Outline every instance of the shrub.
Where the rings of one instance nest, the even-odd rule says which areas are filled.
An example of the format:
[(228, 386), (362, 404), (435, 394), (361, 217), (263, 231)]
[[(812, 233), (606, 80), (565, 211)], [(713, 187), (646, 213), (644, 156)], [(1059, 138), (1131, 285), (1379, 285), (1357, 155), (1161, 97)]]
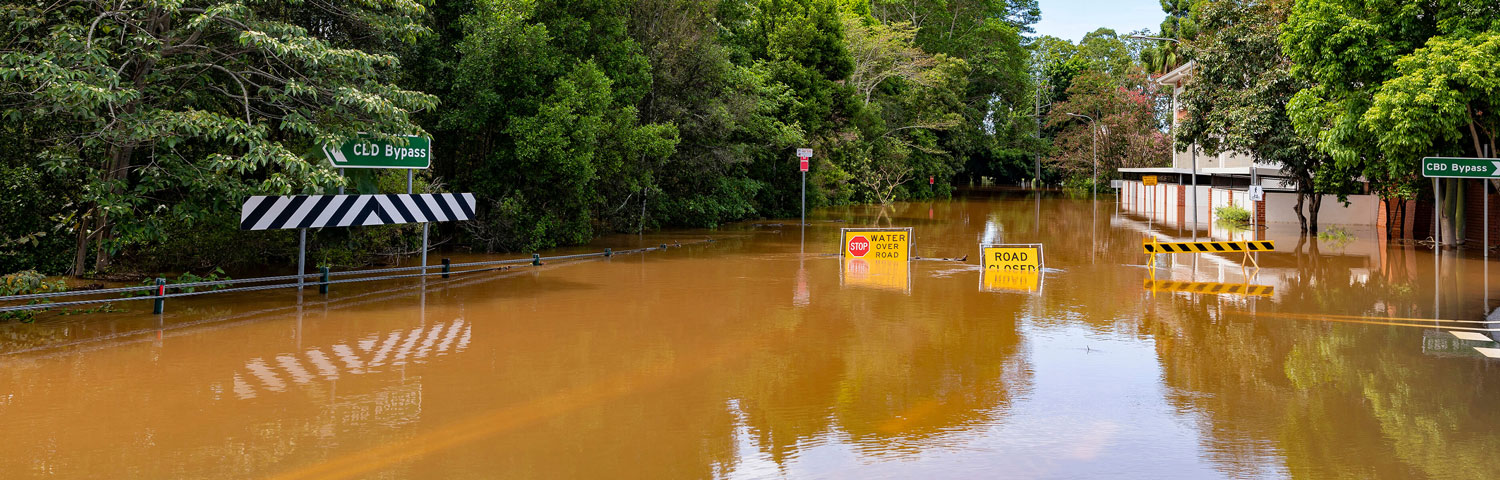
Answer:
[(1250, 212), (1241, 207), (1231, 205), (1214, 209), (1214, 215), (1219, 221), (1237, 226), (1247, 225), (1250, 220)]
[[(34, 270), (27, 270), (0, 277), (0, 297), (14, 295), (23, 295), (45, 293), (62, 292), (67, 290), (65, 283), (59, 280), (48, 282), (45, 276)], [(36, 311), (15, 311), (0, 313), (0, 319), (6, 320), (15, 319), (25, 322), (30, 321), (34, 318)], [(30, 301), (29, 304), (46, 303), (46, 298)]]

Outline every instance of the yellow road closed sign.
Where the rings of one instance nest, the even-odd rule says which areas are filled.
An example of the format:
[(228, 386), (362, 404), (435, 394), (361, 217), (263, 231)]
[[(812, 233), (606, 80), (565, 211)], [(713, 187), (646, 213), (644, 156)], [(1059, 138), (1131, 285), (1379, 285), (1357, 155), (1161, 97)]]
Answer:
[(984, 272), (998, 271), (1017, 272), (1039, 272), (1044, 268), (1043, 253), (1043, 248), (1041, 244), (993, 244), (989, 245), (981, 245), (981, 256)]
[(842, 230), (841, 257), (847, 259), (860, 259), (870, 261), (907, 261), (911, 258), (912, 228), (871, 228), (855, 229), (847, 228)]

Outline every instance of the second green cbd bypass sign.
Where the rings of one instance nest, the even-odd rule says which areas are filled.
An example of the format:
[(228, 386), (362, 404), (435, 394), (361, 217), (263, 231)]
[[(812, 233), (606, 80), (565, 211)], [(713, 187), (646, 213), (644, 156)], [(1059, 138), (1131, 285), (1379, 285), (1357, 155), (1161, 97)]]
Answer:
[(1434, 178), (1500, 178), (1500, 162), (1495, 159), (1476, 158), (1425, 157), (1422, 162), (1423, 177)]
[(361, 134), (354, 139), (346, 141), (336, 149), (325, 145), (322, 150), (335, 168), (424, 169), (430, 168), (431, 160), (431, 142), (428, 138), (417, 136), (397, 135), (407, 141), (406, 146), (398, 146), (389, 142), (377, 140), (367, 134)]

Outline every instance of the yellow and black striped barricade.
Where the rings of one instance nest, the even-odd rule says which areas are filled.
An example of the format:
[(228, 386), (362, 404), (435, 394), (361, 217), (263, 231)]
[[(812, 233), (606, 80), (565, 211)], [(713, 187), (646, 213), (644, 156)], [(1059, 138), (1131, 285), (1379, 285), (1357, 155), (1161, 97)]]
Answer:
[(1270, 297), (1274, 295), (1274, 286), (1246, 284), (1233, 284), (1205, 282), (1168, 281), (1147, 279), (1144, 284), (1144, 288), (1149, 291), (1180, 292), (1207, 294), (1225, 294), (1249, 296)]
[(1244, 253), (1242, 265), (1247, 262), (1252, 263), (1258, 268), (1258, 263), (1249, 254), (1253, 252), (1275, 251), (1274, 242), (1269, 240), (1237, 241), (1168, 242), (1159, 242), (1154, 237), (1142, 242), (1144, 253), (1152, 256), (1148, 265), (1155, 266), (1155, 254), (1170, 253), (1229, 253)]

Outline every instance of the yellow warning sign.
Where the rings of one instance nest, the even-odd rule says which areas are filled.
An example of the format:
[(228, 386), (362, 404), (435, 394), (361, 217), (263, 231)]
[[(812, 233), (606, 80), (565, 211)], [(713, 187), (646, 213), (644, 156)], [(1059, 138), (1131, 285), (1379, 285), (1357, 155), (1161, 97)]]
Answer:
[(891, 260), (904, 262), (910, 260), (912, 228), (867, 228), (865, 229), (843, 229), (841, 239), (841, 256), (847, 259), (880, 260), (884, 261)]
[(1142, 181), (1144, 186), (1153, 186), (1157, 185), (1157, 176), (1153, 175), (1142, 176)]
[(981, 291), (1011, 291), (1036, 292), (1041, 290), (1042, 272), (1013, 271), (1001, 270), (985, 270), (982, 275)]
[(851, 286), (871, 287), (910, 292), (910, 262), (903, 260), (881, 260), (846, 257), (842, 260), (841, 279), (842, 285)]
[(1043, 267), (1043, 252), (1041, 244), (1001, 244), (997, 245), (981, 245), (981, 256), (983, 268), (986, 272), (996, 271), (1039, 272)]

